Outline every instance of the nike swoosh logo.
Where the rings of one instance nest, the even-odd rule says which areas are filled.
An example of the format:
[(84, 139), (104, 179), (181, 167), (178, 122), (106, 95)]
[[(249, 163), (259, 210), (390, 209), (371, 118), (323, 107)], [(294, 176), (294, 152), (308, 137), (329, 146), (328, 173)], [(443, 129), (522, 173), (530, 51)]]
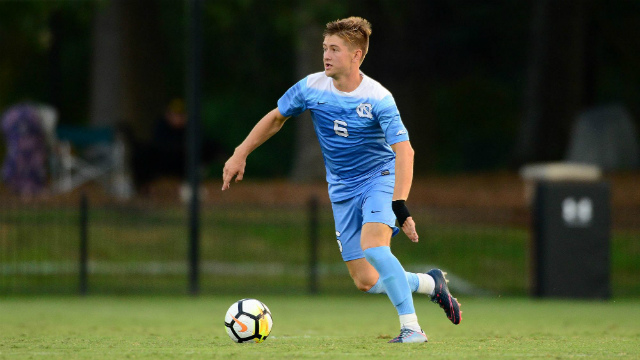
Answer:
[(373, 211), (372, 209), (371, 213), (377, 213), (382, 211)]
[(318, 105), (326, 104), (328, 102), (317, 102)]
[(248, 326), (241, 322), (233, 316), (231, 316), (233, 320), (241, 326), (240, 332), (244, 332), (248, 330)]

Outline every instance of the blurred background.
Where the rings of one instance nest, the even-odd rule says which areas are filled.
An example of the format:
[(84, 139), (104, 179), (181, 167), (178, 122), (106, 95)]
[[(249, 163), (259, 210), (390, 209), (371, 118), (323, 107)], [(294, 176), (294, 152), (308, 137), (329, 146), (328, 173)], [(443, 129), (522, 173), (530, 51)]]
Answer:
[[(425, 271), (435, 266), (449, 271), (455, 291), (475, 295), (530, 295), (536, 271), (535, 184), (559, 166), (563, 180), (580, 178), (607, 185), (606, 273), (612, 296), (640, 296), (640, 36), (640, 2), (593, 0), (562, 2), (547, 0), (510, 1), (278, 0), (206, 0), (99, 0), (91, 1), (0, 1), (0, 102), (2, 178), (0, 185), (0, 294), (47, 293), (119, 293), (356, 292), (338, 252), (319, 147), (308, 114), (289, 120), (282, 130), (249, 157), (244, 181), (220, 192), (223, 162), (288, 88), (308, 74), (322, 70), (322, 32), (326, 22), (353, 15), (367, 18), (374, 26), (369, 51), (361, 71), (382, 83), (393, 94), (416, 151), (415, 180), (408, 203), (421, 235), (418, 246), (401, 235), (393, 242), (394, 252), (409, 271)], [(524, 169), (533, 164), (551, 165), (532, 175)], [(582, 164), (568, 175), (565, 164)]]

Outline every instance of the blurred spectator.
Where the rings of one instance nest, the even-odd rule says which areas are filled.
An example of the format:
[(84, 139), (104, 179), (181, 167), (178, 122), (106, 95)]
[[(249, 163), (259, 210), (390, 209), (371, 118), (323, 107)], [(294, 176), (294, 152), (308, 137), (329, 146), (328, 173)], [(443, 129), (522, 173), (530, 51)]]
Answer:
[[(186, 144), (187, 138), (187, 132), (186, 127), (188, 118), (183, 99), (175, 98), (170, 101), (163, 114), (155, 120), (151, 141), (147, 143), (132, 143), (132, 157), (133, 171), (136, 187), (139, 192), (145, 193), (150, 182), (157, 178), (165, 176), (178, 178), (183, 181), (186, 176), (187, 166), (186, 162), (187, 148)], [(202, 160), (207, 163), (217, 159), (224, 159), (225, 155), (218, 144), (204, 138), (202, 144)]]
[(45, 189), (47, 177), (47, 139), (38, 107), (32, 104), (22, 103), (9, 108), (3, 115), (1, 119), (1, 127), (6, 139), (7, 151), (2, 168), (2, 180), (7, 184), (9, 188), (25, 198), (29, 198), (42, 193)]

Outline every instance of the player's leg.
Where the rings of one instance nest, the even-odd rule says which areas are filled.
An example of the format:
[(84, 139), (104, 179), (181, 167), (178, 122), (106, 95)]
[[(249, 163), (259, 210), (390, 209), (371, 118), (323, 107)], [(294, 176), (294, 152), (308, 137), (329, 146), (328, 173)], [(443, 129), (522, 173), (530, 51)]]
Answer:
[[(412, 292), (427, 294), (431, 297), (431, 301), (437, 304), (444, 310), (447, 317), (454, 324), (458, 324), (462, 321), (460, 306), (457, 299), (453, 298), (449, 291), (445, 277), (446, 273), (438, 269), (433, 269), (426, 273), (415, 273), (405, 272), (410, 288)], [(346, 261), (346, 263), (350, 274), (358, 289), (364, 292), (375, 294), (386, 294), (386, 290), (382, 281), (380, 281), (379, 275), (375, 268), (364, 258)], [(415, 278), (413, 284), (411, 278)], [(425, 278), (428, 280), (417, 280)], [(425, 287), (424, 283), (428, 283)]]
[(392, 233), (392, 229), (386, 224), (374, 222), (364, 223), (362, 228), (361, 241), (361, 245), (367, 261), (376, 271), (379, 275), (379, 280), (382, 284), (386, 293), (398, 311), (398, 315), (403, 315), (415, 313), (411, 291), (403, 268), (399, 261), (392, 253), (390, 247), (390, 241)]
[[(416, 273), (405, 271), (405, 273), (411, 292), (416, 293), (425, 294), (431, 297), (434, 296), (435, 284), (434, 278), (427, 273)], [(370, 282), (361, 284), (363, 286), (358, 288), (372, 294), (386, 294), (383, 284), (380, 282), (376, 272), (374, 283), (372, 285)], [(369, 275), (368, 279), (372, 279), (373, 277)], [(371, 265), (367, 263), (367, 265)]]
[[(362, 254), (363, 258), (351, 260), (346, 262), (349, 273), (357, 288), (361, 291), (371, 293), (386, 293), (382, 284), (379, 280), (379, 274), (375, 269), (364, 257), (364, 253)], [(375, 288), (372, 292), (371, 290)]]
[[(391, 207), (394, 184), (392, 179), (380, 178), (368, 188), (362, 197), (362, 226), (360, 243), (367, 261), (375, 268), (379, 275), (379, 280), (382, 284), (387, 295), (397, 310), (400, 318), (401, 327), (417, 331), (422, 334), (413, 305), (412, 292), (404, 269), (399, 261), (392, 253), (390, 247), (391, 237), (397, 234), (399, 230), (395, 225), (395, 216)], [(414, 338), (410, 335), (408, 341), (420, 340), (426, 342), (426, 336), (422, 339)], [(395, 340), (403, 342), (402, 336), (408, 333), (402, 331), (400, 336)]]
[[(361, 205), (362, 201), (360, 197), (356, 198), (332, 203), (335, 223), (337, 240), (342, 256), (357, 287), (362, 290), (367, 290), (378, 281), (379, 273), (365, 258), (361, 245), (361, 228), (363, 221)], [(407, 323), (411, 325), (411, 319), (416, 320), (414, 326), (419, 330), (414, 330), (407, 328), (401, 332), (401, 336), (397, 337), (393, 342), (426, 342), (426, 337), (420, 329), (414, 312), (411, 307), (411, 313), (401, 314), (401, 324)], [(387, 225), (383, 225), (388, 229), (384, 234), (387, 240), (384, 242), (388, 247), (392, 231)], [(409, 300), (412, 302), (410, 290), (408, 288), (408, 284), (405, 277), (405, 284)], [(404, 271), (400, 265), (401, 276), (404, 277)], [(398, 293), (392, 289), (390, 293)], [(407, 307), (405, 302), (403, 308)]]
[[(459, 324), (461, 320), (461, 313), (459, 304), (455, 298), (450, 294), (445, 277), (445, 273), (437, 269), (433, 269), (425, 273), (416, 273), (404, 272), (411, 291), (426, 294), (430, 296), (432, 301), (440, 306), (445, 312), (450, 321), (455, 324)], [(379, 223), (388, 225), (392, 232), (393, 237), (400, 231), (395, 225), (396, 219), (391, 208), (391, 200), (393, 192), (393, 183), (383, 180), (371, 186), (364, 196), (364, 199), (362, 208), (363, 224), (372, 223)], [(387, 287), (382, 285), (380, 278), (377, 283), (372, 285), (368, 291), (371, 293), (380, 293), (387, 292)], [(366, 238), (363, 227), (362, 242)], [(367, 246), (362, 244), (364, 250)]]
[[(425, 273), (417, 273), (405, 272), (411, 291), (417, 293), (427, 294), (431, 299), (431, 301), (439, 305), (453, 324), (459, 324), (462, 320), (461, 315), (460, 306), (456, 299), (450, 294), (445, 276), (447, 274), (438, 269), (433, 269)], [(350, 274), (354, 282), (358, 289), (364, 292), (375, 294), (387, 294), (384, 285), (374, 267), (364, 258), (360, 258), (346, 262)]]
[[(372, 265), (364, 258), (348, 261), (347, 265), (350, 274), (357, 288), (362, 291), (372, 294), (386, 294), (386, 291), (379, 277), (378, 273)], [(425, 294), (430, 296), (434, 296), (435, 284), (434, 278), (427, 273), (414, 273), (405, 271), (405, 273), (411, 292)]]
[[(437, 304), (444, 310), (447, 317), (453, 324), (458, 324), (462, 321), (460, 306), (457, 299), (452, 296), (447, 285), (448, 281), (445, 277), (446, 273), (438, 269), (433, 269), (425, 273), (417, 273), (405, 272), (411, 291), (415, 293), (427, 294), (431, 299), (431, 301)], [(376, 276), (366, 276), (367, 280), (359, 285), (360, 289), (369, 293), (387, 294), (383, 284), (379, 279), (372, 285), (370, 285), (374, 278), (378, 278), (376, 272)], [(364, 261), (370, 268), (371, 265)], [(358, 280), (363, 276), (357, 276)], [(358, 267), (367, 267), (362, 265)], [(366, 274), (366, 271), (361, 272)]]
[(379, 279), (379, 275), (377, 271), (366, 259), (360, 243), (361, 235), (362, 214), (359, 208), (360, 199), (350, 199), (332, 204), (335, 223), (337, 240), (341, 254), (355, 285), (360, 291), (372, 293), (381, 293), (386, 294), (383, 284)]
[(419, 325), (413, 304), (412, 294), (403, 268), (399, 261), (392, 253), (390, 249), (390, 241), (393, 230), (386, 224), (374, 222), (368, 222), (362, 226), (361, 243), (366, 260), (376, 270), (388, 296), (398, 313), (401, 326), (401, 334), (390, 342), (426, 342), (427, 340)]

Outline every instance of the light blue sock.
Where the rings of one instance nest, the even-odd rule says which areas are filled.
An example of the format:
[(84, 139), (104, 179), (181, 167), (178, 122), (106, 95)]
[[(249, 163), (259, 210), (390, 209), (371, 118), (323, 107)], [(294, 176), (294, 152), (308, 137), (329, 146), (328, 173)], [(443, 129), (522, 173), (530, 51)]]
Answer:
[(398, 260), (391, 252), (389, 246), (381, 246), (364, 250), (365, 257), (370, 264), (376, 269), (380, 276), (378, 283), (382, 282), (384, 288), (388, 296), (400, 315), (412, 314), (415, 313), (411, 291), (404, 269)]
[[(419, 284), (419, 280), (418, 276), (414, 273), (409, 272), (405, 272), (405, 273), (411, 292), (416, 292), (418, 288)], [(383, 283), (381, 282), (379, 277), (377, 282), (367, 291), (367, 293), (376, 294), (386, 294)]]
[(419, 283), (419, 279), (417, 274), (408, 272), (405, 272), (406, 277), (411, 291), (412, 293), (417, 291), (418, 289)]

